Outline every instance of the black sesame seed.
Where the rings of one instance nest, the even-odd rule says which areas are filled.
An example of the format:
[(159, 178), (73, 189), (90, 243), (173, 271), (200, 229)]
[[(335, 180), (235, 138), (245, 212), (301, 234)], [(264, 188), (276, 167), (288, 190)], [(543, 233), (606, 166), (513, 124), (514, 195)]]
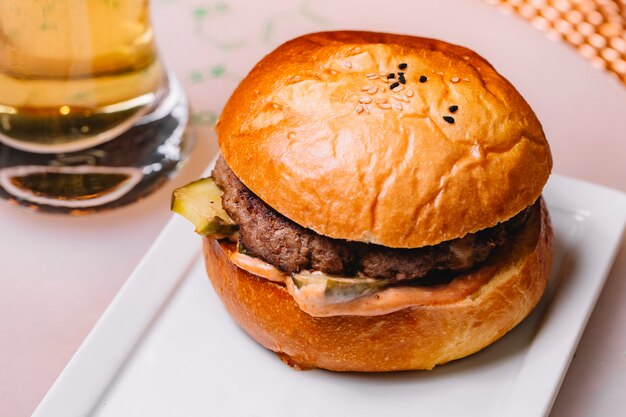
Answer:
[(390, 89), (392, 90), (397, 87), (399, 86), (399, 82), (394, 82), (394, 83), (390, 85)]
[(395, 78), (395, 74), (393, 73), (391, 73), (387, 75), (387, 79), (393, 79)]
[(423, 75), (419, 78), (420, 83), (425, 83), (427, 81), (427, 77)]
[(457, 105), (453, 105), (449, 107), (449, 111), (452, 113), (456, 112), (458, 110), (458, 106)]
[(451, 116), (443, 116), (443, 119), (447, 122), (451, 124), (453, 124), (455, 121), (453, 117)]
[(398, 67), (399, 69), (403, 69), (407, 68), (408, 65), (405, 63), (400, 63)]
[(405, 84), (406, 83), (406, 79), (405, 79), (404, 75), (400, 75), (398, 80), (401, 84)]
[(404, 72), (399, 71), (398, 74), (400, 76), (404, 75)]

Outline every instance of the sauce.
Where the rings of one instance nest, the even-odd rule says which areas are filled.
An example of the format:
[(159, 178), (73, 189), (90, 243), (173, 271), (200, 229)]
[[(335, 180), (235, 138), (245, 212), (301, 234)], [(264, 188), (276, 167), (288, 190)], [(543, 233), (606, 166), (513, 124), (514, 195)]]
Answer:
[[(494, 268), (485, 267), (476, 272), (456, 278), (451, 283), (427, 287), (412, 286), (408, 285), (386, 288), (346, 301), (335, 302), (327, 296), (325, 285), (295, 285), (292, 277), (287, 275), (270, 264), (256, 258), (235, 251), (229, 252), (229, 259), (240, 268), (276, 283), (285, 284), (288, 291), (302, 310), (312, 316), (319, 317), (325, 317), (343, 315), (374, 316), (388, 314), (406, 308), (418, 306), (449, 304), (463, 300), (475, 293), (490, 280), (495, 272)], [(323, 273), (316, 271), (314, 275), (325, 277)]]
[(373, 294), (366, 295), (347, 302), (339, 303), (329, 303), (324, 295), (324, 291), (320, 291), (319, 287), (309, 286), (298, 288), (294, 285), (292, 278), (288, 277), (286, 283), (287, 289), (302, 310), (312, 316), (319, 317), (325, 317), (343, 315), (368, 316), (374, 316), (387, 314), (410, 307), (449, 304), (463, 300), (475, 293), (491, 279), (492, 274), (482, 270), (471, 275), (454, 279), (451, 283), (430, 287), (408, 286), (401, 286), (382, 289)]
[(230, 261), (240, 268), (250, 273), (267, 279), (273, 282), (281, 283), (285, 283), (285, 281), (288, 276), (284, 273), (272, 265), (257, 258), (246, 255), (235, 251), (230, 253), (229, 256)]

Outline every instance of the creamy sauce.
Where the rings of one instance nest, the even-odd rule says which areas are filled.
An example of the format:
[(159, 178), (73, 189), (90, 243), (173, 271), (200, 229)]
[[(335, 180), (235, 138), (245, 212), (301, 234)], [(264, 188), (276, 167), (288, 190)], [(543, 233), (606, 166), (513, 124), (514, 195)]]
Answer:
[(281, 283), (285, 283), (285, 281), (288, 276), (284, 273), (272, 265), (261, 260), (235, 251), (230, 253), (229, 256), (230, 261), (240, 268), (255, 275), (265, 278), (273, 282)]
[(341, 315), (374, 316), (387, 314), (410, 307), (453, 303), (464, 299), (476, 292), (491, 279), (491, 274), (485, 273), (479, 273), (454, 280), (448, 284), (430, 287), (402, 286), (383, 289), (373, 294), (363, 296), (348, 302), (332, 304), (327, 302), (324, 295), (324, 291), (320, 291), (319, 287), (313, 286), (307, 286), (298, 289), (289, 276), (286, 282), (287, 289), (302, 310), (315, 317), (324, 317)]
[[(475, 293), (490, 280), (494, 272), (493, 268), (485, 268), (466, 276), (456, 278), (448, 284), (439, 285), (430, 287), (402, 286), (382, 289), (373, 293), (345, 302), (330, 302), (326, 294), (324, 285), (304, 285), (299, 288), (295, 285), (292, 278), (268, 263), (256, 258), (235, 251), (229, 252), (229, 259), (238, 267), (256, 275), (277, 283), (285, 284), (288, 291), (302, 310), (312, 316), (319, 317), (325, 317), (343, 315), (374, 316), (388, 314), (403, 309), (417, 306), (449, 304), (460, 301)], [(316, 271), (315, 275), (324, 276), (322, 272)]]

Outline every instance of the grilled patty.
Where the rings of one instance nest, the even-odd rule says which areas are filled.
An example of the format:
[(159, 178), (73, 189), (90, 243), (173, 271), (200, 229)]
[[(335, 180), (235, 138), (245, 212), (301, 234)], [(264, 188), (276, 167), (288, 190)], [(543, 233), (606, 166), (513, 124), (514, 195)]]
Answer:
[(509, 237), (525, 222), (529, 212), (527, 208), (511, 219), (493, 227), (436, 245), (412, 249), (401, 249), (331, 238), (320, 235), (293, 222), (272, 209), (246, 187), (231, 170), (224, 159), (219, 157), (212, 175), (217, 183), (224, 191), (222, 206), (239, 226), (239, 242), (246, 251), (288, 273), (304, 270), (317, 270), (334, 275), (371, 277), (398, 281), (421, 278), (436, 272), (467, 270), (485, 261), (494, 249), (504, 245)]

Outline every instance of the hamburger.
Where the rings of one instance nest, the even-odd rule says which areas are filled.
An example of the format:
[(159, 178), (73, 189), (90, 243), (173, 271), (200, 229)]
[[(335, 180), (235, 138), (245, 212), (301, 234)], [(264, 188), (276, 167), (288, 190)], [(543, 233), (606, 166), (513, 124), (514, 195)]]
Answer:
[(475, 353), (503, 336), (530, 313), (546, 288), (552, 260), (552, 233), (548, 211), (540, 195), (553, 167), (550, 150), (536, 115), (515, 88), (484, 59), (471, 50), (437, 40), (391, 34), (345, 31), (308, 34), (283, 44), (260, 61), (241, 82), (228, 101), (216, 127), (221, 152), (211, 176), (174, 191), (172, 208), (192, 221), (203, 238), (207, 272), (216, 291), (234, 320), (259, 344), (277, 353), (282, 360), (298, 369), (321, 368), (338, 371), (385, 371), (427, 369)]

